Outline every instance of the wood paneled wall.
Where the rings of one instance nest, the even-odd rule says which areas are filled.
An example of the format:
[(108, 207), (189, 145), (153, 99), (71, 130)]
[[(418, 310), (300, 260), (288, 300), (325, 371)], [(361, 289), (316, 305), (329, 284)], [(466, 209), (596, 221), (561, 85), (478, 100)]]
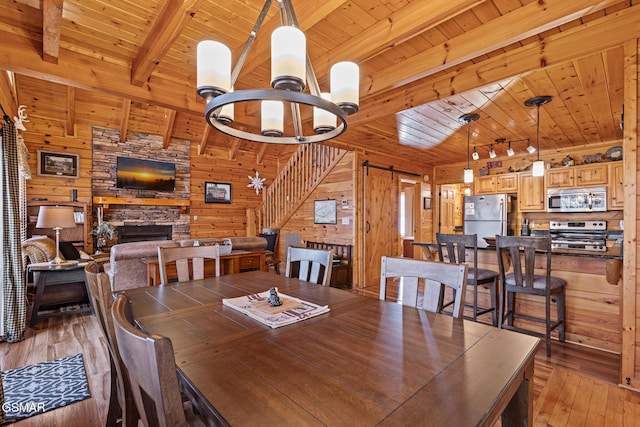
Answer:
[[(262, 200), (262, 190), (257, 196), (254, 188), (248, 187), (249, 182), (249, 176), (255, 176), (256, 170), (261, 178), (265, 178), (264, 187), (268, 186), (276, 176), (279, 169), (279, 161), (271, 157), (265, 157), (258, 164), (256, 155), (241, 151), (237, 152), (234, 157), (230, 155), (229, 150), (209, 146), (204, 155), (199, 155), (197, 144), (191, 144), (191, 225), (191, 238), (243, 236), (247, 236), (247, 215), (246, 210), (256, 208)], [(232, 184), (232, 204), (213, 204), (204, 202), (204, 192), (205, 182), (220, 182)]]

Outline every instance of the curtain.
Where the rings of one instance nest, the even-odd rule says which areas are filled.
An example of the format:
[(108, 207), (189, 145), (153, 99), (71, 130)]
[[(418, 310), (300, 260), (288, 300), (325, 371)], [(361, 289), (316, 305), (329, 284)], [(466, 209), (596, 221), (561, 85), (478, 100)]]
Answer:
[(0, 200), (0, 208), (3, 214), (0, 220), (0, 252), (2, 259), (0, 266), (0, 274), (2, 278), (2, 285), (0, 289), (0, 341), (17, 342), (24, 338), (26, 327), (26, 313), (27, 305), (25, 277), (23, 273), (23, 266), (21, 246), (21, 212), (20, 182), (24, 179), (19, 172), (19, 166), (17, 136), (14, 124), (9, 121), (4, 123), (2, 130), (0, 159), (0, 183), (2, 190), (2, 196)]

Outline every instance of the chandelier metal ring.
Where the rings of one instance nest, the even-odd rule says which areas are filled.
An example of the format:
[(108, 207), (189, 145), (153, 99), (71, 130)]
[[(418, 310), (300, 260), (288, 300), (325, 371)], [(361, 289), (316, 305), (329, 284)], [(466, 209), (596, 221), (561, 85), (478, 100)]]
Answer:
[[(347, 113), (337, 105), (320, 97), (305, 93), (274, 89), (252, 89), (248, 90), (239, 90), (219, 95), (208, 101), (205, 111), (205, 119), (211, 126), (224, 133), (231, 136), (256, 142), (284, 144), (316, 143), (335, 138), (345, 132), (347, 127)], [(226, 105), (230, 104), (265, 100), (272, 100), (305, 105), (322, 109), (336, 116), (341, 122), (336, 128), (324, 133), (298, 137), (293, 136), (273, 137), (244, 131), (230, 126), (216, 119), (216, 112)]]

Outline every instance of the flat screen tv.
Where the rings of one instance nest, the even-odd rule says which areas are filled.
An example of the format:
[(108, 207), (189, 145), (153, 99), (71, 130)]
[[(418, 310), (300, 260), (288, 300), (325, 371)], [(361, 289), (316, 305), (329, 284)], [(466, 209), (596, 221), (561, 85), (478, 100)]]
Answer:
[(118, 157), (116, 174), (117, 176), (117, 188), (144, 190), (162, 191), (169, 192), (175, 190), (175, 186), (176, 166), (172, 163), (155, 161), (124, 157)]

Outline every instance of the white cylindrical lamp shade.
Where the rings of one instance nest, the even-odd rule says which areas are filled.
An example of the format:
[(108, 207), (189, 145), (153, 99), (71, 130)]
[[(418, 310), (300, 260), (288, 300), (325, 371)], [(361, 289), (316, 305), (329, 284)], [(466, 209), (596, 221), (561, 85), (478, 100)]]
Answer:
[[(313, 109), (313, 121), (314, 131), (319, 134), (329, 132), (335, 129), (337, 125), (337, 117), (333, 114), (321, 108), (315, 107)], [(324, 92), (320, 94), (322, 98), (328, 101), (331, 101), (331, 94)]]
[(300, 92), (305, 88), (306, 74), (306, 38), (304, 34), (300, 29), (290, 26), (281, 26), (274, 30), (271, 36), (271, 84), (273, 88)]
[(345, 61), (334, 64), (331, 68), (330, 73), (331, 100), (343, 109), (347, 114), (351, 114), (357, 112), (359, 107), (359, 69), (358, 65), (352, 62)]
[[(222, 107), (216, 117), (217, 121), (227, 126), (233, 123), (234, 119), (234, 103), (230, 103), (232, 104), (227, 104)], [(231, 88), (230, 92), (233, 92), (233, 88)]]
[(474, 175), (473, 170), (474, 169), (466, 168), (464, 170), (464, 183), (473, 183), (474, 179)]
[(266, 136), (276, 136), (278, 137), (283, 135), (284, 109), (284, 104), (280, 101), (267, 101), (261, 101), (261, 124), (262, 134)]
[(205, 40), (198, 43), (197, 48), (197, 92), (205, 99), (226, 93), (230, 90), (231, 84), (231, 52), (229, 48), (223, 44), (215, 41)]
[(533, 162), (533, 164), (532, 175), (538, 177), (544, 176), (545, 165), (543, 160), (537, 160)]

